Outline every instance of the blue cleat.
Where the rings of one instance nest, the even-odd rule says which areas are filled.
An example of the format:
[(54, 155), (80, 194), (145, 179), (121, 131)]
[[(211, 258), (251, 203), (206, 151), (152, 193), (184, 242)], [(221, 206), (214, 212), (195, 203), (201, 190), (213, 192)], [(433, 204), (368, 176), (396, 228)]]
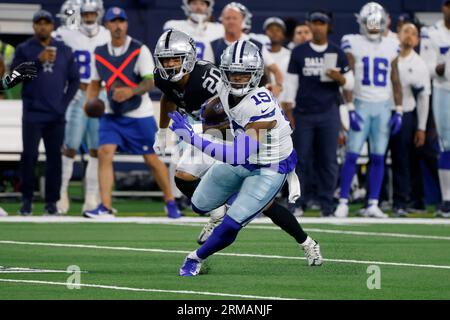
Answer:
[(179, 271), (179, 275), (182, 276), (197, 276), (200, 272), (201, 267), (203, 263), (199, 261), (188, 257), (187, 256), (182, 266)]
[(173, 200), (171, 200), (166, 203), (165, 210), (167, 217), (173, 219), (177, 219), (182, 217), (182, 215), (176, 204), (177, 203)]
[(100, 204), (96, 209), (92, 210), (88, 210), (83, 212), (83, 216), (87, 218), (99, 219), (108, 218), (114, 218), (114, 212), (111, 210), (107, 208), (102, 204)]

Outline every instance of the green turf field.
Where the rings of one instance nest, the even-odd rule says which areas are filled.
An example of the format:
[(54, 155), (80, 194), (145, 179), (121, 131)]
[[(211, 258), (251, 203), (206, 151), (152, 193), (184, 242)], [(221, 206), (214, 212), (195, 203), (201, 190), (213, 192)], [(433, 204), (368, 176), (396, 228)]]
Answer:
[[(240, 234), (236, 242), (221, 254), (210, 258), (206, 269), (207, 273), (195, 278), (182, 278), (176, 274), (186, 254), (197, 247), (195, 240), (201, 228), (202, 223), (172, 225), (162, 224), (100, 223), (67, 223), (61, 224), (0, 222), (0, 282), (0, 299), (251, 299), (264, 298), (313, 299), (450, 299), (450, 225), (378, 225), (360, 224), (354, 225), (308, 224), (304, 227), (320, 242), (325, 260), (324, 266), (314, 268), (307, 266), (303, 253), (290, 238), (271, 224), (264, 225), (253, 223)], [(67, 289), (66, 282), (70, 274), (54, 272), (64, 271), (71, 265), (80, 266), (81, 289)], [(371, 275), (366, 272), (371, 265), (379, 266), (381, 288), (369, 290), (367, 286), (368, 279)], [(19, 273), (13, 268), (48, 269), (47, 272), (23, 270)]]

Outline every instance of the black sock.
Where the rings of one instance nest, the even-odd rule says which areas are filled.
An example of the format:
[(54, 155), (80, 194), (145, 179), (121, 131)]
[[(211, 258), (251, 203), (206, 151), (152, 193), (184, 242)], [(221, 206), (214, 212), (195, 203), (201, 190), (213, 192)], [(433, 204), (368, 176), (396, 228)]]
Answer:
[(290, 211), (281, 205), (275, 202), (267, 210), (263, 212), (266, 216), (270, 218), (273, 222), (290, 235), (300, 244), (306, 241), (308, 235), (304, 232), (302, 228), (296, 219)]
[(175, 176), (175, 183), (178, 189), (187, 197), (191, 200), (195, 190), (200, 182), (200, 179), (199, 179), (192, 181), (187, 181), (179, 178)]

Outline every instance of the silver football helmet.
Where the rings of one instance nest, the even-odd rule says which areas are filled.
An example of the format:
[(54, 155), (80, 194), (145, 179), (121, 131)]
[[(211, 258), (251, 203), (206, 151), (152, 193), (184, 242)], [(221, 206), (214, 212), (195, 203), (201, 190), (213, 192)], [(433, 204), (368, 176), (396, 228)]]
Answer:
[[(258, 87), (264, 72), (264, 62), (260, 50), (256, 45), (249, 41), (244, 40), (240, 40), (235, 42), (225, 49), (221, 57), (221, 62), (220, 67), (222, 80), (226, 88), (232, 95), (241, 97)], [(245, 80), (246, 77), (248, 81), (235, 81), (240, 76)]]
[(361, 9), (359, 14), (356, 15), (358, 24), (360, 25), (360, 33), (366, 36), (369, 40), (373, 41), (377, 41), (381, 39), (387, 27), (388, 16), (384, 8), (379, 4), (375, 2), (370, 2), (365, 5)]
[(61, 26), (64, 26), (71, 29), (77, 29), (80, 24), (80, 12), (81, 0), (66, 0), (62, 5), (59, 13), (55, 15), (60, 21)]
[[(194, 68), (197, 56), (195, 42), (189, 35), (177, 30), (169, 29), (161, 35), (156, 44), (154, 56), (157, 69), (158, 69), (162, 78), (173, 82), (177, 82), (186, 74), (190, 73)], [(180, 58), (181, 64), (174, 67), (164, 67), (163, 60), (168, 58)]]
[(187, 17), (191, 19), (195, 22), (200, 24), (206, 22), (211, 16), (213, 12), (214, 2), (214, 0), (202, 0), (208, 4), (208, 9), (206, 13), (207, 14), (195, 13), (193, 12), (189, 4), (191, 0), (183, 0), (181, 8), (182, 8), (186, 16)]
[(97, 20), (93, 23), (88, 23), (81, 17), (80, 29), (87, 35), (91, 37), (97, 34), (99, 31), (100, 24), (102, 20), (104, 13), (103, 0), (82, 0), (80, 8), (80, 14), (91, 12), (97, 13)]
[(248, 33), (251, 31), (252, 25), (252, 18), (253, 16), (246, 6), (238, 2), (231, 2), (224, 7), (224, 9), (231, 8), (233, 8), (239, 11), (242, 15), (244, 19), (242, 26), (242, 29), (244, 33)]

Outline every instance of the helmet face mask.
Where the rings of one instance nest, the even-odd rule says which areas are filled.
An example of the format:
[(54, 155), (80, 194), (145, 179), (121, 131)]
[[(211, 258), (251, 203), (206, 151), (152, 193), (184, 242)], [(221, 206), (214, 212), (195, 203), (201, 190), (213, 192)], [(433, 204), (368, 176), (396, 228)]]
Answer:
[(357, 16), (357, 20), (360, 26), (360, 33), (367, 37), (370, 41), (379, 41), (382, 37), (387, 28), (387, 14), (382, 6), (375, 2), (370, 2), (363, 6), (360, 12)]
[[(194, 40), (189, 36), (181, 31), (173, 30), (168, 30), (160, 37), (156, 45), (154, 56), (157, 69), (158, 69), (161, 76), (164, 80), (168, 80), (172, 82), (176, 82), (182, 79), (184, 75), (192, 72), (196, 61), (196, 52)], [(174, 64), (175, 60), (179, 60), (179, 64)], [(171, 60), (169, 63), (166, 61)]]
[(59, 19), (61, 25), (71, 29), (78, 29), (80, 25), (81, 21), (80, 12), (81, 0), (66, 0), (60, 8), (60, 12), (56, 15)]
[(222, 80), (225, 86), (232, 96), (242, 97), (258, 87), (264, 71), (264, 63), (259, 49), (252, 43), (248, 41), (237, 41), (229, 46), (222, 54), (220, 67)]
[(192, 20), (196, 23), (201, 24), (207, 22), (210, 17), (211, 17), (213, 12), (214, 0), (203, 0), (207, 5), (207, 11), (204, 13), (193, 12), (190, 2), (192, 2), (192, 0), (183, 0), (181, 8), (182, 8), (187, 18), (188, 18)]
[[(100, 23), (104, 13), (103, 2), (102, 0), (83, 0), (80, 7), (81, 21), (80, 27), (82, 31), (83, 31), (89, 36), (93, 36), (97, 34), (99, 30)], [(94, 22), (90, 21), (86, 21), (83, 15), (89, 13), (97, 13), (96, 19)]]

